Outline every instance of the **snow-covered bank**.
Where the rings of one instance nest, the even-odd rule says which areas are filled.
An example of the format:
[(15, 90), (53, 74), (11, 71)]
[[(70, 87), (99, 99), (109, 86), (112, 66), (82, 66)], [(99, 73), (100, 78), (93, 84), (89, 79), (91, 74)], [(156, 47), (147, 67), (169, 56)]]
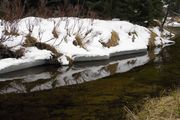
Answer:
[(165, 25), (168, 27), (180, 27), (180, 18), (179, 17), (175, 18), (171, 17), (168, 17)]
[[(165, 36), (169, 34), (166, 30), (164, 33), (160, 33), (158, 27), (149, 29), (138, 25), (135, 25), (125, 21), (109, 21), (94, 19), (67, 18), (53, 18), (47, 19), (30, 17), (10, 23), (2, 20), (1, 21), (2, 26), (0, 28), (1, 43), (5, 46), (11, 47), (13, 51), (24, 48), (24, 56), (18, 59), (14, 58), (0, 59), (0, 71), (6, 69), (11, 66), (16, 66), (20, 64), (26, 64), (28, 60), (28, 62), (32, 63), (38, 60), (45, 60), (52, 59), (56, 55), (57, 61), (64, 65), (68, 65), (72, 61), (80, 61), (103, 60), (108, 59), (113, 56), (135, 53), (145, 51), (147, 50), (147, 46), (151, 43), (155, 46), (162, 45), (168, 43), (172, 43)], [(32, 52), (33, 56), (27, 54)]]
[(172, 23), (168, 23), (167, 26), (170, 27), (180, 27), (180, 23), (176, 22), (170, 22)]

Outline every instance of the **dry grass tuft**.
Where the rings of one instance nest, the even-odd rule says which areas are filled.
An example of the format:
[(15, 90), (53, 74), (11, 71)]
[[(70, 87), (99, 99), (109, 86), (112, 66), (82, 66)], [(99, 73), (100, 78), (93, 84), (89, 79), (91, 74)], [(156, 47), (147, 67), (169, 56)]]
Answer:
[(107, 43), (101, 42), (101, 44), (105, 47), (109, 47), (107, 48), (113, 47), (118, 45), (120, 40), (118, 33), (116, 31), (112, 31), (111, 33), (111, 37), (108, 41)]
[(180, 22), (180, 16), (179, 18), (178, 16), (174, 18), (176, 22), (177, 21), (179, 24)]
[(31, 36), (32, 35), (27, 35), (25, 41), (24, 46), (27, 47), (35, 46), (35, 43), (37, 43), (37, 39)]
[(24, 45), (26, 47), (32, 47), (33, 46), (38, 48), (39, 49), (43, 50), (43, 49), (51, 51), (53, 53), (54, 53), (55, 56), (58, 57), (62, 55), (62, 54), (57, 51), (54, 47), (48, 44), (40, 42), (37, 42), (37, 39), (29, 35), (27, 35), (26, 38)]
[(75, 41), (73, 43), (74, 45), (79, 46), (82, 48), (85, 48), (85, 46), (83, 42), (83, 40), (79, 34), (78, 33), (75, 37)]
[(154, 49), (149, 49), (148, 52), (148, 56), (150, 60), (153, 60), (156, 56)]
[(155, 32), (151, 31), (151, 34), (149, 39), (148, 46), (149, 49), (152, 49), (157, 46), (155, 45), (156, 37), (158, 36)]
[(152, 20), (154, 21), (149, 22), (149, 27), (158, 27), (156, 26), (161, 27), (161, 22), (157, 20)]
[(40, 42), (37, 42), (37, 44), (36, 42), (34, 46), (38, 48), (39, 49), (43, 50), (43, 49), (51, 51), (53, 54), (54, 52), (54, 55), (58, 57), (62, 55), (63, 54), (61, 54), (52, 46), (48, 44)]
[(179, 120), (180, 118), (180, 91), (176, 91), (168, 96), (166, 96), (159, 98), (147, 100), (147, 101), (143, 107), (143, 109), (136, 115), (130, 111), (128, 112), (129, 116), (128, 120)]

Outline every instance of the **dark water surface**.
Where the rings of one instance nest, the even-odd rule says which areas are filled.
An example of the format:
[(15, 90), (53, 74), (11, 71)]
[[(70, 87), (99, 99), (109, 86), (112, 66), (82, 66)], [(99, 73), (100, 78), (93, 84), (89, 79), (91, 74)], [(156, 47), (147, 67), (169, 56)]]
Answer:
[[(161, 95), (163, 91), (171, 90), (179, 87), (180, 83), (180, 37), (177, 36), (175, 45), (164, 48), (158, 55), (153, 55), (154, 52), (146, 54), (146, 53), (122, 57), (114, 58), (109, 61), (88, 63), (80, 63), (70, 67), (47, 66), (43, 66), (1, 75), (0, 76), (0, 120), (44, 120), (48, 119), (53, 120), (118, 120), (125, 119), (124, 105), (125, 106), (132, 110), (141, 106), (144, 99), (148, 97), (155, 97)], [(154, 53), (158, 53), (157, 49)]]

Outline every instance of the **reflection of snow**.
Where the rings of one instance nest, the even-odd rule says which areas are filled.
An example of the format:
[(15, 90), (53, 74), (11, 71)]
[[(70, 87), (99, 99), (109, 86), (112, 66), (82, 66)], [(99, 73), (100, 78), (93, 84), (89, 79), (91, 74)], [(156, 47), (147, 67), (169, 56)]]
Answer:
[(17, 79), (15, 80), (19, 79), (23, 79), (23, 82), (32, 82), (40, 79), (44, 80), (42, 79), (50, 79), (51, 77), (50, 73), (49, 72), (45, 72), (45, 73), (36, 74), (32, 74), (23, 76), (16, 77), (6, 78), (0, 78), (0, 81), (14, 80)]
[[(37, 91), (51, 89), (57, 87), (83, 83), (95, 80), (109, 76), (117, 73), (121, 73), (126, 72), (132, 69), (132, 68), (146, 64), (149, 60), (149, 58), (147, 54), (146, 55), (130, 58), (128, 58), (120, 60), (112, 61), (104, 65), (100, 64), (88, 66), (88, 65), (83, 67), (79, 66), (73, 66), (69, 68), (67, 66), (65, 67), (60, 67), (53, 76), (51, 73), (51, 70), (45, 71), (39, 72), (41, 73), (35, 74), (25, 75), (17, 77), (8, 77), (0, 78), (0, 81), (4, 81), (11, 80), (9, 85), (5, 86), (1, 91), (1, 93), (8, 93), (15, 92), (20, 93)], [(42, 84), (37, 84), (35, 83), (33, 87), (29, 90), (28, 91), (25, 85), (26, 84), (32, 84), (38, 80), (43, 81)], [(15, 82), (12, 80), (16, 79), (18, 79), (18, 83), (11, 85), (11, 84)]]
[(18, 93), (25, 93), (26, 91), (25, 85), (24, 87), (22, 84), (18, 84), (14, 82), (11, 83), (2, 90), (1, 89), (0, 94), (9, 93), (15, 92)]

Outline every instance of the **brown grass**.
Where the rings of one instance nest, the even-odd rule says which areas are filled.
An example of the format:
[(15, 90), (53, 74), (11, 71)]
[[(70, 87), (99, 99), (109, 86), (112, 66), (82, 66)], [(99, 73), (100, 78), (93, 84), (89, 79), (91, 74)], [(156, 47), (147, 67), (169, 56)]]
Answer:
[(101, 42), (101, 44), (105, 47), (109, 47), (107, 48), (113, 47), (118, 45), (120, 40), (118, 33), (116, 31), (112, 31), (111, 33), (111, 37), (108, 41), (107, 43)]
[(27, 35), (25, 41), (24, 46), (27, 47), (35, 46), (35, 43), (37, 43), (37, 39), (31, 36), (32, 35)]
[(149, 49), (152, 49), (157, 46), (155, 45), (156, 37), (158, 36), (155, 32), (151, 31), (151, 34), (149, 39), (148, 46)]
[(143, 108), (140, 112), (135, 115), (135, 114), (129, 111), (129, 113), (128, 111), (129, 116), (128, 120), (179, 120), (180, 118), (180, 91), (176, 91), (176, 92), (170, 94), (170, 95), (159, 98), (151, 99), (147, 100), (147, 101), (143, 107)]
[(174, 18), (176, 22), (177, 21), (179, 24), (180, 22), (180, 16), (179, 18), (178, 16)]
[(26, 38), (24, 45), (26, 47), (32, 47), (33, 46), (38, 48), (39, 49), (43, 50), (43, 49), (51, 51), (53, 54), (54, 52), (54, 55), (58, 57), (62, 55), (62, 54), (57, 51), (54, 47), (50, 45), (45, 43), (40, 42), (39, 43), (37, 39), (29, 35), (27, 35)]
[(75, 37), (75, 41), (76, 45), (80, 46), (81, 48), (85, 48), (85, 47), (82, 40), (83, 40), (79, 34), (78, 33)]
[(148, 52), (148, 56), (150, 59), (151, 60), (155, 58), (156, 57), (154, 49), (149, 49)]

